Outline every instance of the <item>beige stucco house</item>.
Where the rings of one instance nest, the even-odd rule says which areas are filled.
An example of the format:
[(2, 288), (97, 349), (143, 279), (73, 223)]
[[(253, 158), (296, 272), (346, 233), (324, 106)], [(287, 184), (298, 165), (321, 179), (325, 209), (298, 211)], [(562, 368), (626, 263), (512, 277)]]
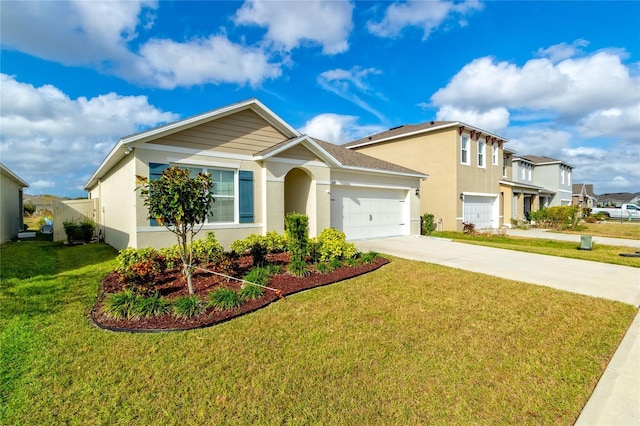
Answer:
[(504, 166), (504, 145), (507, 139), (470, 125), (456, 121), (433, 121), (420, 124), (401, 126), (345, 144), (346, 148), (429, 174), (429, 179), (421, 182), (420, 189), (420, 213), (433, 213), (439, 230), (461, 231), (463, 222), (474, 223), (477, 229), (502, 227), (503, 223), (505, 200), (499, 182), (507, 172)]
[(8, 241), (16, 237), (23, 227), (23, 189), (29, 186), (26, 182), (19, 177), (7, 167), (0, 162), (0, 243)]
[(309, 215), (310, 235), (315, 236), (328, 226), (344, 231), (349, 240), (394, 235), (419, 234), (420, 205), (416, 191), (427, 177), (425, 173), (375, 158), (301, 134), (256, 99), (251, 99), (120, 139), (85, 185), (90, 197), (96, 201), (95, 219), (106, 242), (118, 249), (126, 247), (163, 247), (175, 244), (175, 235), (148, 219), (146, 209), (136, 189), (136, 175), (159, 177), (166, 166), (173, 165), (211, 173), (215, 184), (215, 201), (200, 236), (211, 230), (226, 248), (234, 241), (254, 233), (261, 234), (271, 231), (284, 232), (284, 214), (295, 211)]

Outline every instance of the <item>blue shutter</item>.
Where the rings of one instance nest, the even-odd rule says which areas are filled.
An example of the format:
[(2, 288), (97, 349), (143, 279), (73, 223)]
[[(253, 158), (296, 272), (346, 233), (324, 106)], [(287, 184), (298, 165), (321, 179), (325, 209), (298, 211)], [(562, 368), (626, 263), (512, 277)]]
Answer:
[(239, 223), (254, 223), (254, 196), (253, 175), (252, 171), (239, 170)]
[[(149, 180), (152, 181), (161, 178), (163, 171), (169, 167), (169, 164), (155, 163), (149, 163)], [(155, 218), (150, 218), (150, 226), (159, 226), (159, 224)]]

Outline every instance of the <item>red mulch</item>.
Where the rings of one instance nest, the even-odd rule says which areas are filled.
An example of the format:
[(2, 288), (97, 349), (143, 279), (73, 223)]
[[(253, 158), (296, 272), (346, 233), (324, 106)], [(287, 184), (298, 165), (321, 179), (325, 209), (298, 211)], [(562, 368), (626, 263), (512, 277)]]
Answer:
[[(279, 299), (274, 291), (266, 290), (261, 298), (243, 303), (239, 308), (221, 311), (209, 308), (201, 315), (188, 319), (179, 319), (170, 314), (150, 318), (119, 320), (107, 317), (102, 311), (102, 302), (107, 294), (123, 291), (119, 273), (115, 271), (106, 276), (102, 282), (101, 294), (91, 313), (92, 319), (99, 327), (115, 331), (144, 332), (158, 331), (185, 330), (210, 326), (262, 308)], [(348, 279), (374, 270), (388, 263), (387, 259), (378, 257), (374, 263), (355, 266), (345, 266), (324, 274), (314, 270), (306, 277), (296, 277), (286, 272), (286, 266), (289, 260), (288, 254), (268, 255), (267, 261), (285, 266), (282, 273), (272, 277), (268, 286), (280, 290), (283, 296)], [(217, 287), (226, 287), (238, 290), (242, 284), (238, 281), (228, 280), (219, 276), (198, 270), (192, 276), (194, 291), (203, 301), (207, 300), (206, 295)], [(180, 270), (176, 268), (166, 272), (156, 287), (162, 296), (171, 299), (188, 295), (185, 280)], [(234, 266), (239, 277), (251, 268), (253, 259), (249, 256), (240, 257)], [(215, 270), (215, 265), (209, 264), (204, 269)]]

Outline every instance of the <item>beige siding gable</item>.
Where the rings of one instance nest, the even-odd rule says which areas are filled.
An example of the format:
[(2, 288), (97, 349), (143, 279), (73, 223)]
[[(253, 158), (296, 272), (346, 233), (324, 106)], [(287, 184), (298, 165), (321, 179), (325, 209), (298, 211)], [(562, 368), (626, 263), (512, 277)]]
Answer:
[(247, 109), (164, 137), (150, 142), (155, 144), (193, 149), (200, 151), (220, 151), (237, 154), (250, 155), (268, 148), (288, 138), (277, 130), (252, 110)]
[(306, 161), (323, 161), (317, 156), (307, 148), (300, 144), (298, 144), (274, 156), (274, 158), (282, 158), (299, 160)]

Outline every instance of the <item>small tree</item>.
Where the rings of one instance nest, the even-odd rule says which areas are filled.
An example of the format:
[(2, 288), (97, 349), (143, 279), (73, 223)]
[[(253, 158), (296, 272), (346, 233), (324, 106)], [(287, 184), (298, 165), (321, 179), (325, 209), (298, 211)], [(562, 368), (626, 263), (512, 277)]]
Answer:
[(162, 176), (158, 179), (150, 180), (146, 177), (136, 176), (142, 198), (149, 211), (149, 218), (155, 220), (177, 236), (179, 252), (183, 266), (182, 270), (187, 282), (189, 294), (194, 294), (192, 282), (193, 260), (192, 244), (194, 236), (200, 231), (209, 211), (211, 203), (215, 201), (212, 193), (214, 184), (209, 174), (199, 173), (196, 177), (192, 178), (189, 171), (173, 166), (163, 171)]

